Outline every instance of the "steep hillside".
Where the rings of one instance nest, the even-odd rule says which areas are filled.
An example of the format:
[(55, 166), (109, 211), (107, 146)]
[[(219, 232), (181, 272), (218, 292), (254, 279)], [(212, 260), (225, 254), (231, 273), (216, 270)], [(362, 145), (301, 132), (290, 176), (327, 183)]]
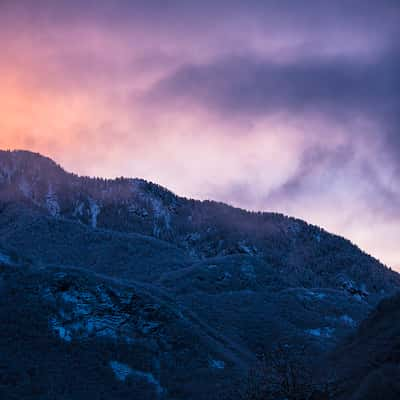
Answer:
[(340, 346), (333, 355), (333, 364), (345, 380), (347, 389), (342, 399), (361, 400), (373, 400), (377, 399), (396, 400), (400, 398), (400, 293), (395, 296), (382, 301), (374, 311), (359, 327), (356, 333), (349, 338), (344, 345)]

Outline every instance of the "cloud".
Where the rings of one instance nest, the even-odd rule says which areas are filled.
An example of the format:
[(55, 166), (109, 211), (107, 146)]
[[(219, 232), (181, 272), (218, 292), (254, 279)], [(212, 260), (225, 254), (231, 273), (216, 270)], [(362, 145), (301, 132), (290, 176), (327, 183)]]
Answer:
[(173, 100), (183, 103), (198, 103), (222, 113), (237, 113), (263, 115), (282, 111), (300, 113), (312, 111), (352, 116), (360, 112), (388, 113), (394, 114), (400, 104), (399, 96), (400, 82), (397, 71), (400, 67), (400, 59), (389, 55), (373, 63), (364, 64), (350, 59), (308, 59), (288, 64), (276, 64), (253, 55), (242, 57), (230, 57), (204, 65), (186, 65), (167, 78), (160, 81), (153, 87), (147, 96), (149, 101), (168, 101)]
[[(325, 192), (332, 193), (335, 199), (343, 195), (352, 197), (360, 207), (367, 206), (371, 212), (387, 220), (394, 218), (400, 220), (400, 192), (397, 186), (388, 184), (385, 180), (386, 176), (382, 176), (378, 166), (364, 157), (360, 157), (354, 146), (340, 146), (334, 149), (312, 148), (304, 153), (298, 168), (289, 179), (267, 195), (265, 202), (272, 204), (281, 204), (288, 201), (292, 202), (301, 201), (302, 196), (313, 198), (315, 192)], [(341, 190), (336, 190), (338, 185), (342, 186)]]
[(222, 200), (248, 208), (280, 211), (305, 218), (348, 236), (394, 263), (398, 245), (392, 241), (379, 242), (370, 228), (383, 233), (386, 226), (391, 235), (400, 235), (399, 197), (400, 153), (400, 61), (398, 45), (400, 10), (397, 0), (367, 1), (237, 0), (204, 1), (170, 0), (127, 1), (81, 0), (0, 0), (0, 77), (1, 95), (0, 147), (26, 147), (48, 154), (75, 172), (94, 175), (134, 175), (157, 181), (184, 195)]
[[(327, 124), (342, 124), (346, 130), (347, 141), (351, 142), (357, 135), (370, 139), (372, 145), (379, 146), (388, 154), (388, 159), (400, 166), (400, 78), (398, 72), (400, 68), (400, 58), (394, 49), (385, 53), (377, 60), (365, 62), (347, 58), (320, 59), (308, 58), (285, 64), (277, 64), (253, 55), (226, 58), (204, 65), (186, 65), (170, 76), (158, 82), (145, 96), (145, 102), (152, 104), (167, 104), (183, 110), (198, 107), (205, 109), (226, 119), (249, 118), (259, 118), (282, 113), (291, 119), (301, 116), (312, 119), (317, 116), (325, 118)], [(355, 130), (353, 122), (359, 120), (369, 121), (377, 126), (373, 129)], [(315, 133), (309, 133), (311, 138)]]

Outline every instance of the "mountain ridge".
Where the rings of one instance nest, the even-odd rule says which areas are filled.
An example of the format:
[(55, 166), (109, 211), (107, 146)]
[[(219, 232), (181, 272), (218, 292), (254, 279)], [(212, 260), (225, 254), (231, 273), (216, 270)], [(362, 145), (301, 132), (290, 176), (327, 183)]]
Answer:
[[(213, 201), (201, 201), (180, 197), (160, 186), (140, 179), (119, 179), (109, 180), (84, 177), (69, 173), (49, 158), (27, 151), (0, 152), (0, 204), (5, 210), (11, 204), (22, 204), (29, 219), (31, 208), (37, 217), (56, 219), (49, 224), (56, 224), (59, 218), (80, 223), (94, 229), (104, 229), (124, 234), (133, 233), (155, 238), (178, 247), (193, 261), (216, 257), (241, 254), (261, 259), (298, 280), (299, 285), (322, 287), (334, 285), (363, 293), (378, 293), (389, 288), (391, 284), (372, 282), (370, 277), (377, 273), (386, 279), (391, 276), (394, 281), (399, 276), (347, 240), (301, 220), (281, 214), (262, 212), (251, 212)], [(364, 276), (364, 288), (354, 286), (352, 272)], [(15, 210), (10, 212), (20, 219), (22, 211)], [(35, 217), (32, 227), (40, 221)], [(313, 276), (306, 277), (305, 271)]]
[[(202, 204), (212, 204), (217, 207), (226, 208), (252, 216), (266, 215), (302, 223), (347, 241), (352, 245), (358, 248), (361, 252), (374, 259), (381, 264), (390, 269), (392, 268), (382, 263), (382, 261), (368, 253), (350, 240), (339, 235), (329, 232), (322, 228), (316, 225), (308, 223), (301, 219), (278, 212), (258, 211), (247, 210), (222, 202), (208, 199), (204, 200), (199, 200), (178, 195), (165, 187), (141, 178), (133, 178), (124, 176), (115, 178), (104, 178), (77, 174), (66, 170), (58, 163), (53, 160), (49, 157), (44, 156), (40, 153), (23, 150), (0, 150), (0, 173), (3, 173), (3, 181), (5, 177), (4, 171), (6, 171), (4, 161), (8, 161), (20, 163), (26, 163), (31, 167), (33, 163), (38, 161), (53, 168), (61, 175), (65, 178), (69, 178), (78, 182), (96, 182), (100, 186), (104, 185), (117, 186), (120, 184), (125, 185), (139, 185), (154, 191), (159, 190), (171, 199), (176, 199), (191, 203)], [(18, 186), (25, 197), (29, 197), (29, 193), (30, 188), (24, 188), (24, 181)], [(53, 208), (49, 213), (56, 213)], [(92, 218), (96, 210), (92, 211)], [(47, 206), (51, 209), (51, 204)], [(6, 178), (10, 179), (11, 175)], [(116, 193), (121, 195), (122, 193)]]

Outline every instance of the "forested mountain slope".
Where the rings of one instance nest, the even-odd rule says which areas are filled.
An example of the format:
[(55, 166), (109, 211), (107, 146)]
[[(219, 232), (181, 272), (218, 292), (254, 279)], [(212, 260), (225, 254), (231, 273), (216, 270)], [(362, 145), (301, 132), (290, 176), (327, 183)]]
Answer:
[[(300, 220), (273, 213), (254, 213), (211, 201), (199, 201), (182, 198), (159, 186), (139, 179), (104, 180), (81, 177), (68, 173), (48, 158), (27, 151), (0, 152), (0, 269), (1, 311), (6, 328), (0, 331), (0, 345), (5, 356), (0, 391), (22, 398), (53, 399), (56, 392), (56, 399), (127, 399), (133, 393), (144, 398), (188, 399), (209, 399), (224, 392), (252, 366), (258, 354), (266, 352), (277, 343), (306, 345), (317, 358), (327, 354), (358, 326), (382, 298), (391, 295), (400, 288), (400, 276), (346, 240)], [(83, 387), (81, 382), (84, 369), (90, 371), (88, 385)], [(68, 383), (62, 384), (62, 370), (68, 370)], [(51, 388), (46, 386), (49, 381), (56, 382)], [(27, 365), (22, 373), (20, 365)]]

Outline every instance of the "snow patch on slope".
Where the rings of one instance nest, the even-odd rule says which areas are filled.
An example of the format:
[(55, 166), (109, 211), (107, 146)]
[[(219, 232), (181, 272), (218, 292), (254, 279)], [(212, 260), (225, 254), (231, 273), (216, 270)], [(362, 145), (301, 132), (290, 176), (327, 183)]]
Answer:
[(349, 316), (347, 315), (343, 315), (338, 319), (342, 322), (347, 325), (351, 327), (355, 327), (357, 324), (355, 320)]
[(0, 263), (6, 264), (8, 265), (12, 264), (11, 258), (7, 255), (4, 254), (0, 252)]
[(91, 200), (90, 198), (89, 203), (91, 218), (91, 224), (92, 228), (96, 228), (97, 226), (97, 220), (98, 216), (100, 213), (101, 209), (99, 205), (92, 199)]
[(209, 363), (210, 367), (214, 369), (224, 369), (225, 367), (225, 363), (224, 361), (212, 359)]
[(328, 327), (324, 327), (322, 328), (309, 329), (305, 332), (310, 335), (315, 337), (327, 339), (331, 338), (334, 332), (334, 328)]
[(54, 191), (52, 185), (49, 185), (48, 192), (45, 200), (47, 209), (52, 217), (59, 217), (60, 213), (60, 205), (59, 205), (57, 196)]
[(166, 231), (171, 229), (171, 216), (169, 211), (164, 205), (160, 199), (154, 197), (150, 197), (150, 201), (155, 217), (154, 221), (153, 234), (155, 237), (159, 237), (161, 232), (162, 227), (160, 227), (160, 223), (164, 225), (163, 227)]
[(57, 311), (49, 321), (50, 329), (56, 333), (61, 339), (66, 341), (87, 339), (93, 337), (103, 337), (114, 341), (119, 340), (131, 344), (144, 336), (157, 336), (162, 328), (162, 321), (159, 316), (158, 304), (138, 307), (135, 292), (116, 292), (100, 285), (90, 291), (70, 283), (67, 279), (61, 277), (61, 283), (64, 279), (68, 283), (62, 283), (54, 288), (46, 291), (43, 295), (49, 301), (57, 305)]
[(128, 365), (114, 360), (110, 361), (110, 366), (112, 369), (116, 378), (123, 382), (130, 376), (139, 378), (146, 381), (146, 382), (154, 387), (158, 395), (162, 394), (164, 390), (160, 384), (160, 382), (155, 378), (153, 374), (149, 372), (145, 372), (133, 369)]
[[(60, 293), (60, 298), (67, 307), (60, 308), (58, 315), (50, 320), (50, 326), (59, 336), (63, 340), (70, 341), (74, 338), (90, 337), (91, 336), (106, 337), (114, 339), (120, 338), (128, 342), (133, 342), (133, 339), (123, 334), (120, 328), (129, 318), (129, 314), (113, 312), (113, 303), (104, 293), (101, 300), (91, 293), (87, 292), (80, 292), (73, 290)], [(98, 312), (97, 308), (103, 308), (102, 312)], [(110, 312), (105, 312), (107, 307)]]
[(121, 381), (125, 381), (128, 377), (129, 376), (133, 374), (133, 369), (129, 366), (126, 364), (116, 361), (110, 361), (110, 366), (112, 369), (114, 373), (116, 378)]
[(50, 325), (54, 332), (56, 332), (61, 339), (67, 342), (71, 342), (72, 338), (71, 332), (63, 326), (62, 325), (56, 318), (52, 318), (50, 321)]

